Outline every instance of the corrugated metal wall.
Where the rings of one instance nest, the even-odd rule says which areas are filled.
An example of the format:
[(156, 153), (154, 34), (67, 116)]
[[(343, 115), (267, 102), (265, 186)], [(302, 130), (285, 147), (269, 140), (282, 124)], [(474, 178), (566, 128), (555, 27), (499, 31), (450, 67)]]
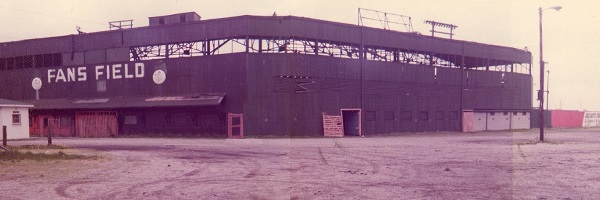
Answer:
[[(252, 54), (238, 53), (224, 55), (144, 61), (146, 75), (142, 78), (105, 80), (107, 90), (103, 92), (97, 90), (97, 81), (91, 72), (94, 65), (88, 65), (88, 80), (81, 82), (71, 82), (47, 83), (47, 68), (12, 70), (0, 73), (0, 84), (13, 86), (12, 90), (0, 90), (0, 97), (19, 100), (35, 98), (35, 92), (30, 85), (33, 77), (41, 77), (44, 83), (39, 96), (44, 99), (61, 98), (96, 98), (122, 96), (168, 96), (195, 93), (225, 92), (226, 96), (223, 105), (223, 112), (244, 113), (246, 135), (268, 134), (273, 135), (322, 135), (322, 112), (339, 115), (342, 108), (362, 108), (363, 134), (377, 134), (395, 132), (436, 131), (460, 131), (460, 69), (438, 68), (436, 73), (433, 67), (386, 62), (364, 61), (361, 80), (360, 60), (297, 54)], [(531, 75), (505, 73), (503, 82), (502, 72), (484, 71), (468, 71), (468, 79), (465, 71), (464, 109), (529, 110), (531, 95)], [(152, 80), (152, 71), (163, 68), (168, 76), (163, 84), (157, 86)], [(125, 62), (131, 65), (135, 62)]]
[[(247, 124), (254, 124), (245, 129), (247, 134), (267, 134), (318, 135), (322, 134), (321, 119), (321, 112), (339, 115), (342, 108), (362, 108), (363, 115), (363, 134), (377, 134), (397, 132), (436, 131), (459, 131), (460, 127), (459, 117), (460, 109), (460, 69), (438, 69), (436, 77), (433, 67), (371, 61), (365, 61), (363, 71), (363, 88), (361, 100), (360, 61), (307, 55), (281, 54), (251, 54), (249, 58), (248, 75), (248, 98), (244, 112)], [(470, 77), (464, 95), (465, 109), (530, 110), (530, 84), (520, 85), (531, 82), (531, 76), (527, 75), (505, 73), (504, 83), (502, 83), (502, 72), (480, 71), (469, 71)], [(511, 127), (506, 122), (506, 129)]]

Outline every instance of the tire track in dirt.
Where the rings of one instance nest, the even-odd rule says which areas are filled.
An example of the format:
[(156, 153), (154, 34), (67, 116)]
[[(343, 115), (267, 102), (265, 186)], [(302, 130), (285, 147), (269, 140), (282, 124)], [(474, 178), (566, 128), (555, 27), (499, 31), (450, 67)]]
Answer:
[[(76, 180), (74, 181), (69, 181), (65, 183), (61, 184), (54, 188), (55, 192), (61, 197), (68, 198), (77, 198), (79, 197), (75, 194), (70, 194), (68, 191), (74, 187), (96, 182), (98, 181), (84, 180)], [(81, 192), (78, 187), (75, 191), (80, 192)]]

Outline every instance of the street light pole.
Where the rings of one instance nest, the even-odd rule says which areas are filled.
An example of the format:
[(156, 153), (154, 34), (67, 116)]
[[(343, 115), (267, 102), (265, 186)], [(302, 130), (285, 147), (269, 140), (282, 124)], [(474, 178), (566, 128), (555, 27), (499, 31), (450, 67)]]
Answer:
[(540, 141), (543, 142), (544, 140), (544, 107), (543, 109), (544, 97), (543, 93), (544, 91), (544, 63), (543, 58), (542, 27), (542, 13), (543, 11), (541, 7), (539, 9), (539, 27), (540, 43), (539, 41), (540, 49), (540, 88), (538, 92), (539, 106), (539, 117)]
[[(542, 14), (545, 9), (542, 9), (542, 7), (539, 7), (539, 23), (540, 45), (540, 90), (538, 91), (539, 107), (539, 111), (540, 111), (539, 115), (540, 119), (539, 118), (540, 132), (540, 142), (544, 142), (544, 106), (543, 108), (544, 102), (544, 67), (545, 63), (544, 63), (543, 59), (542, 26)], [(554, 6), (546, 9), (554, 9), (558, 12), (562, 7), (560, 6)]]

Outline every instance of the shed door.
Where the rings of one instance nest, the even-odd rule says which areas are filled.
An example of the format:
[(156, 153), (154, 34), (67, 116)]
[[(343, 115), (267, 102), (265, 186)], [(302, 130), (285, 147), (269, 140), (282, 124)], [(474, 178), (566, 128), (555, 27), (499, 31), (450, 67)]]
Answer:
[(228, 138), (243, 138), (243, 114), (235, 114), (229, 113), (228, 116)]
[(473, 130), (476, 131), (482, 131), (487, 130), (487, 113), (485, 112), (474, 112), (473, 117), (474, 117), (473, 122)]
[(77, 137), (107, 137), (114, 136), (118, 135), (118, 130), (117, 113), (108, 111), (103, 111), (99, 112), (78, 112), (76, 115), (76, 121)]

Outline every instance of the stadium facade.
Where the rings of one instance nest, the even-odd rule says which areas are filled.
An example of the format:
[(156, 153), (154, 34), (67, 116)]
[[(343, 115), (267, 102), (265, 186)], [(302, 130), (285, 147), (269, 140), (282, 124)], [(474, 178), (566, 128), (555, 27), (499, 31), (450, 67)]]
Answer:
[(49, 126), (55, 136), (97, 137), (136, 134), (177, 134), (229, 136), (243, 135), (314, 136), (324, 134), (323, 116), (340, 116), (343, 122), (343, 135), (385, 134), (394, 132), (457, 131), (529, 128), (532, 94), (531, 53), (526, 50), (375, 28), (293, 16), (242, 16), (203, 20), (193, 12), (150, 18), (150, 26), (134, 28), (117, 25), (114, 30), (0, 43), (0, 98), (22, 101), (35, 105), (30, 112), (30, 131), (33, 136), (47, 134)]

